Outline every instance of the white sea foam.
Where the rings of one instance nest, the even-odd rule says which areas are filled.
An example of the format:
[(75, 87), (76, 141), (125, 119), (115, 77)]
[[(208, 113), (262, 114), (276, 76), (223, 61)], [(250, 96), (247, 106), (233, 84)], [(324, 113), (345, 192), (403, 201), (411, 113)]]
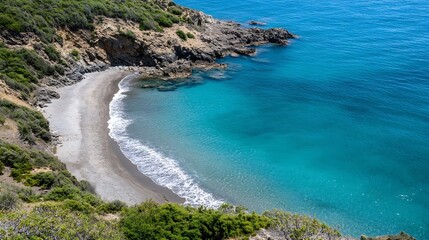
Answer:
[(190, 175), (185, 172), (174, 159), (170, 158), (143, 144), (137, 139), (131, 138), (126, 131), (127, 126), (131, 124), (132, 120), (126, 117), (123, 110), (124, 105), (123, 100), (126, 96), (126, 92), (130, 91), (128, 83), (132, 76), (123, 79), (119, 84), (120, 90), (115, 94), (110, 106), (110, 119), (107, 124), (110, 130), (109, 134), (119, 145), (121, 150), (130, 161), (137, 166), (140, 172), (149, 177), (157, 184), (168, 188), (181, 197), (185, 198), (185, 204), (193, 206), (205, 206), (211, 208), (218, 208), (223, 202), (217, 199), (210, 193), (203, 190)]

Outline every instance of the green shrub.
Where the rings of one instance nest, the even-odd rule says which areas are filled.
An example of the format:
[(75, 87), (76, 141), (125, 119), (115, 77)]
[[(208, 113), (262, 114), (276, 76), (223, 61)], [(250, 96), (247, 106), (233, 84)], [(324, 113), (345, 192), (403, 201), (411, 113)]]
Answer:
[(173, 6), (174, 7), (169, 7), (168, 10), (172, 13), (179, 16), (183, 14), (183, 11), (177, 7)]
[(94, 208), (86, 202), (73, 200), (68, 199), (66, 200), (65, 200), (63, 204), (63, 208), (66, 209), (73, 211), (81, 212), (87, 214), (92, 213), (94, 212)]
[(191, 33), (189, 31), (186, 35), (188, 38), (193, 39), (196, 37)]
[(78, 188), (70, 186), (65, 186), (63, 187), (56, 187), (47, 195), (47, 199), (49, 200), (56, 201), (63, 201), (67, 199), (77, 200), (81, 199), (81, 195), (80, 197), (81, 192)]
[(7, 48), (3, 45), (0, 45), (0, 76), (6, 83), (10, 88), (28, 93), (34, 89), (34, 83), (37, 83), (37, 79), (46, 75), (49, 73), (49, 64), (38, 56), (36, 52), (27, 49), (13, 50)]
[(34, 202), (38, 201), (41, 197), (40, 195), (35, 194), (31, 188), (22, 188), (17, 191), (18, 196), (22, 201), (27, 202)]
[(287, 239), (295, 240), (308, 239), (336, 239), (342, 235), (336, 230), (330, 227), (325, 224), (320, 222), (316, 219), (301, 215), (294, 214), (281, 211), (275, 210), (266, 212), (262, 215), (271, 219), (272, 221), (271, 227), (277, 231), (283, 234), (282, 238)]
[(270, 222), (268, 218), (254, 214), (241, 213), (235, 214), (228, 214), (215, 210), (201, 207), (197, 209), (176, 204), (169, 203), (161, 205), (150, 201), (130, 208), (123, 211), (122, 218), (120, 222), (120, 226), (125, 235), (129, 239), (226, 239), (238, 237), (250, 236), (260, 229), (268, 226)]
[(78, 183), (79, 187), (81, 190), (82, 191), (88, 192), (94, 194), (95, 194), (95, 191), (94, 187), (87, 181), (83, 180)]
[(94, 207), (98, 207), (103, 204), (103, 201), (97, 196), (91, 193), (85, 192), (81, 192), (81, 197), (82, 201), (83, 201)]
[(61, 61), (61, 56), (60, 54), (53, 45), (46, 45), (43, 50), (47, 54), (48, 58), (52, 61), (54, 61), (58, 63)]
[(19, 207), (19, 200), (17, 196), (9, 192), (0, 193), (0, 211), (8, 211), (13, 210)]
[[(173, 23), (177, 23), (181, 20), (175, 16), (183, 15), (183, 10), (174, 5), (170, 5), (166, 9), (162, 2), (153, 0), (139, 1), (96, 0), (92, 1), (63, 0), (51, 1), (29, 1), (3, 0), (0, 13), (0, 31), (6, 34), (15, 34), (23, 32), (32, 32), (38, 35), (44, 43), (49, 44), (56, 42), (61, 44), (63, 40), (56, 32), (57, 27), (68, 28), (73, 31), (84, 29), (93, 31), (95, 24), (101, 24), (105, 17), (129, 20), (139, 23), (142, 30), (152, 30), (161, 31), (163, 27), (170, 27)], [(57, 62), (57, 54), (49, 49), (45, 50), (51, 60)]]
[(174, 23), (179, 23), (180, 22), (180, 18), (174, 15), (168, 15), (168, 18)]
[(187, 35), (181, 30), (177, 30), (176, 33), (179, 37), (180, 38), (184, 41), (188, 40), (187, 39)]
[(30, 172), (32, 168), (30, 163), (28, 162), (24, 162), (26, 163), (15, 163), (12, 168), (10, 176), (15, 180), (19, 182), (20, 182), (27, 177), (27, 176)]
[(142, 18), (139, 23), (140, 23), (139, 28), (144, 31), (145, 30), (157, 30), (157, 31), (161, 30), (161, 28), (157, 22), (151, 18), (146, 17), (142, 17)]
[[(65, 165), (56, 158), (44, 152), (39, 151), (35, 150), (30, 150), (22, 148), (16, 145), (6, 143), (0, 140), (0, 161), (6, 166), (12, 168), (11, 175), (15, 180), (19, 181), (24, 180), (28, 177), (30, 177), (29, 172), (34, 168), (48, 167), (53, 170), (58, 171), (62, 171), (59, 173), (63, 173), (65, 169)], [(68, 183), (71, 185), (78, 185), (78, 181), (72, 177), (68, 177)]]
[(30, 186), (37, 186), (42, 188), (43, 189), (50, 189), (54, 183), (55, 178), (54, 173), (50, 172), (43, 172), (32, 175), (28, 178), (26, 180), (26, 184)]
[(99, 206), (97, 210), (98, 212), (103, 214), (110, 213), (116, 213), (122, 211), (127, 206), (124, 202), (117, 200), (114, 201), (105, 203)]
[(0, 114), (0, 125), (3, 126), (4, 126), (6, 119), (3, 115)]
[(78, 50), (74, 49), (73, 49), (70, 54), (75, 60), (79, 60), (80, 59), (80, 55)]
[(116, 223), (100, 219), (92, 214), (87, 214), (80, 212), (72, 211), (64, 207), (45, 204), (34, 208), (31, 212), (24, 211), (12, 212), (4, 214), (0, 214), (0, 225), (2, 228), (0, 231), (2, 238), (7, 239), (64, 239), (108, 239), (117, 240), (124, 239), (124, 237), (118, 228)]
[[(17, 50), (7, 48), (4, 44), (0, 44), (0, 78), (11, 88), (19, 91), (23, 96), (27, 96), (31, 91), (35, 90), (35, 83), (37, 83), (39, 79), (45, 76), (53, 75), (57, 72), (61, 75), (61, 69), (58, 69), (40, 57), (35, 51), (22, 48)], [(62, 60), (54, 47), (49, 45), (44, 48), (44, 50), (47, 54), (49, 58), (62, 63)], [(44, 47), (40, 44), (35, 44), (36, 47)]]
[(69, 186), (56, 187), (51, 190), (46, 197), (47, 200), (58, 201), (63, 201), (68, 199), (70, 200), (74, 200), (83, 203), (85, 203), (93, 207), (98, 207), (103, 204), (102, 200), (98, 197), (91, 193), (81, 191), (80, 189), (74, 186), (68, 185)]
[(31, 144), (35, 143), (36, 139), (40, 139), (48, 143), (51, 139), (51, 135), (49, 129), (49, 123), (40, 112), (23, 107), (17, 105), (13, 103), (6, 100), (0, 100), (0, 113), (17, 122), (19, 132), (22, 139), (29, 142)]
[(63, 66), (59, 64), (57, 64), (53, 67), (55, 67), (55, 70), (58, 74), (63, 75), (65, 74), (65, 70)]
[(161, 15), (157, 16), (154, 20), (162, 27), (172, 27), (173, 24), (172, 20), (165, 15)]

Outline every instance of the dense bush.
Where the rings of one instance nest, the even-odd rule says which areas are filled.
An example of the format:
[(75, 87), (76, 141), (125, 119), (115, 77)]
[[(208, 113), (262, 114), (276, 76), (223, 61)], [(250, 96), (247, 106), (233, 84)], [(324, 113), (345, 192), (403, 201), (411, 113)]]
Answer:
[(78, 50), (74, 49), (70, 52), (70, 54), (73, 58), (75, 60), (79, 60), (80, 59), (80, 55)]
[(50, 60), (59, 63), (61, 62), (61, 57), (60, 53), (56, 50), (54, 46), (50, 45), (46, 45), (43, 50), (47, 55)]
[(151, 18), (145, 16), (141, 18), (139, 22), (140, 24), (139, 26), (140, 30), (154, 30), (161, 31), (162, 29), (156, 21)]
[(65, 165), (56, 158), (44, 152), (33, 150), (24, 149), (16, 145), (6, 143), (0, 140), (0, 161), (6, 166), (12, 168), (11, 175), (15, 180), (20, 181), (27, 177), (31, 169), (35, 168), (48, 167), (52, 170), (59, 171), (65, 170)]
[(272, 219), (272, 224), (271, 228), (284, 235), (281, 238), (294, 240), (309, 239), (336, 239), (341, 236), (339, 232), (323, 223), (320, 222), (316, 219), (301, 215), (293, 214), (287, 212), (274, 210), (266, 212), (262, 215)]
[[(172, 18), (173, 14), (181, 15), (181, 10), (176, 7), (171, 7), (170, 12), (156, 1), (149, 0), (145, 1), (128, 1), (106, 0), (91, 0), (87, 1), (71, 0), (54, 0), (43, 1), (21, 0), (3, 0), (0, 6), (0, 31), (7, 30), (13, 34), (24, 32), (35, 32), (45, 42), (61, 41), (55, 32), (55, 27), (68, 27), (72, 30), (84, 29), (93, 30), (95, 18), (100, 15), (113, 18), (120, 18), (126, 20), (131, 20), (140, 23), (144, 23), (145, 28), (155, 30), (160, 30), (159, 26), (167, 27), (171, 26)], [(154, 19), (157, 24), (152, 25)]]
[(127, 205), (124, 202), (117, 200), (114, 201), (105, 203), (99, 206), (97, 209), (98, 212), (101, 213), (105, 214), (110, 213), (116, 213), (121, 211), (126, 208)]
[(162, 27), (172, 27), (173, 23), (172, 20), (165, 15), (159, 15), (155, 17), (155, 21)]
[(0, 211), (8, 211), (16, 209), (19, 205), (19, 198), (15, 195), (13, 193), (7, 192), (0, 192)]
[(30, 185), (31, 186), (37, 186), (42, 188), (43, 189), (47, 189), (51, 188), (54, 183), (55, 178), (54, 173), (50, 172), (42, 172), (34, 175), (32, 175), (26, 179), (26, 184)]
[(41, 195), (35, 194), (33, 190), (30, 188), (21, 188), (17, 190), (18, 197), (23, 201), (28, 203), (40, 201), (42, 199)]
[(179, 8), (175, 6), (170, 7), (168, 8), (169, 12), (174, 13), (172, 14), (177, 15), (179, 16), (183, 14), (183, 11)]
[(114, 222), (99, 219), (94, 215), (77, 213), (68, 209), (65, 209), (60, 206), (45, 204), (34, 208), (31, 212), (24, 211), (12, 212), (0, 215), (0, 239), (87, 239), (110, 239), (114, 240), (125, 239), (119, 230)]
[[(65, 185), (67, 186), (56, 187), (54, 188), (47, 194), (46, 199), (49, 200), (56, 201), (73, 200), (81, 203), (85, 205), (91, 206), (91, 211), (92, 211), (96, 208), (102, 205), (103, 203), (101, 199), (95, 195), (91, 193), (82, 191), (78, 187), (70, 185)], [(87, 208), (81, 208), (83, 209), (88, 210)], [(69, 203), (72, 204), (73, 202)]]
[(242, 212), (236, 213), (223, 213), (219, 211), (211, 209), (186, 207), (181, 205), (169, 203), (161, 205), (154, 202), (149, 201), (135, 207), (127, 208), (123, 213), (120, 223), (121, 228), (125, 235), (129, 239), (226, 239), (241, 236), (248, 236), (252, 234), (257, 230), (268, 226), (270, 222), (268, 218), (254, 214), (250, 214)]
[(94, 207), (93, 207), (88, 203), (84, 201), (79, 201), (70, 199), (66, 199), (63, 203), (63, 208), (66, 209), (73, 211), (80, 212), (87, 214), (93, 213), (94, 211)]
[(37, 139), (40, 139), (48, 143), (51, 139), (51, 135), (49, 129), (49, 123), (40, 112), (23, 107), (17, 105), (9, 101), (0, 99), (0, 114), (6, 116), (11, 119), (17, 122), (19, 131), (22, 139), (29, 142), (30, 144), (34, 144)]
[(65, 70), (63, 66), (58, 64), (57, 64), (53, 67), (55, 67), (55, 70), (58, 74), (63, 75), (65, 74)]
[(188, 40), (187, 39), (187, 35), (181, 30), (177, 30), (176, 33), (179, 37), (180, 38), (184, 41)]
[[(39, 78), (49, 75), (55, 74), (56, 70), (54, 66), (44, 60), (34, 51), (25, 49), (13, 50), (6, 47), (0, 42), (0, 79), (4, 80), (9, 87), (15, 90), (28, 94), (35, 89), (35, 83), (37, 83)], [(53, 51), (49, 47), (49, 51)], [(49, 54), (56, 54), (52, 52)], [(51, 56), (55, 59), (54, 55)]]

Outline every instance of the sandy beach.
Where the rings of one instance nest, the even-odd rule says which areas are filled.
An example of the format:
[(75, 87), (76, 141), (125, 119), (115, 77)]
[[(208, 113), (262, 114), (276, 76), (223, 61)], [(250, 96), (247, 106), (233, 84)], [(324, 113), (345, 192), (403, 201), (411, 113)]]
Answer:
[(160, 202), (170, 201), (181, 203), (185, 201), (168, 189), (158, 185), (138, 171), (137, 167), (130, 162), (122, 153), (114, 140), (110, 138), (108, 126), (109, 114), (109, 104), (118, 89), (118, 84), (129, 72), (113, 69), (107, 71), (87, 74), (83, 80), (75, 85), (59, 89), (61, 99), (55, 100), (42, 111), (48, 119), (53, 132), (60, 135), (60, 143), (57, 147), (56, 153), (60, 160), (66, 164), (69, 171), (80, 180), (88, 180), (95, 188), (97, 193), (106, 201), (120, 200), (130, 204), (135, 204), (150, 199)]

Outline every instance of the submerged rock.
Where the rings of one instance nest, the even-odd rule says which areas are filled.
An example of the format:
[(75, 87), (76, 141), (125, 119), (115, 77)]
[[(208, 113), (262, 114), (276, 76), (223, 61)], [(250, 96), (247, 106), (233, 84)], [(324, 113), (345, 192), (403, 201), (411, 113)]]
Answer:
[(249, 25), (254, 25), (265, 26), (266, 24), (267, 23), (252, 20), (252, 21), (249, 22)]
[(403, 232), (399, 233), (401, 234), (395, 235), (382, 236), (374, 237), (370, 237), (363, 235), (361, 236), (360, 240), (416, 240), (416, 239), (409, 235)]
[(174, 85), (171, 85), (167, 86), (160, 86), (156, 89), (161, 92), (171, 91), (175, 91), (177, 88), (178, 87)]

